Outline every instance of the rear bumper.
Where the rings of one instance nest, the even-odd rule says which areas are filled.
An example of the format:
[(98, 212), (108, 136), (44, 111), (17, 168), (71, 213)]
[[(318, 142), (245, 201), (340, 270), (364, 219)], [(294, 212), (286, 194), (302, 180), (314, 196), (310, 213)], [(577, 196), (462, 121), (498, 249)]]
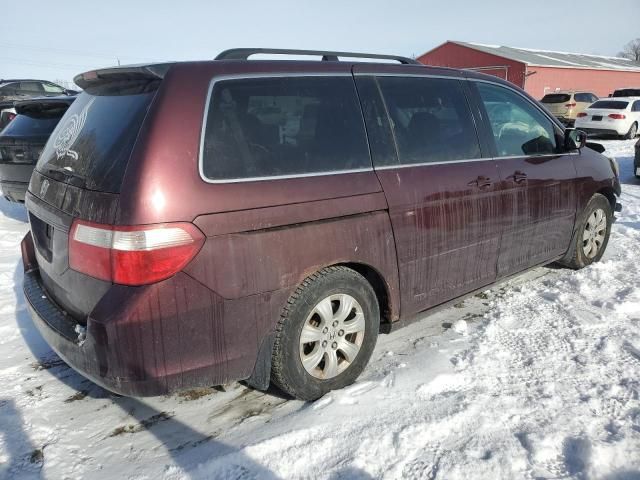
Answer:
[(247, 306), (230, 305), (187, 275), (181, 273), (166, 281), (143, 287), (128, 287), (114, 285), (98, 304), (83, 326), (60, 308), (49, 296), (42, 284), (34, 252), (33, 241), (29, 232), (21, 244), (25, 271), (23, 285), (26, 303), (35, 325), (52, 349), (72, 368), (102, 387), (121, 395), (139, 397), (168, 394), (183, 389), (216, 385), (249, 378), (256, 363), (258, 347), (255, 322), (237, 316)]
[(556, 118), (562, 123), (566, 126), (571, 127), (573, 127), (575, 123), (575, 118), (566, 117), (564, 116), (556, 115)]
[(615, 136), (622, 135), (618, 131), (614, 129), (596, 128), (591, 128), (579, 126), (578, 125), (578, 129), (583, 131), (589, 135), (587, 136)]
[(0, 181), (0, 186), (1, 194), (7, 201), (23, 203), (25, 202), (25, 197), (28, 186), (28, 183), (8, 181)]

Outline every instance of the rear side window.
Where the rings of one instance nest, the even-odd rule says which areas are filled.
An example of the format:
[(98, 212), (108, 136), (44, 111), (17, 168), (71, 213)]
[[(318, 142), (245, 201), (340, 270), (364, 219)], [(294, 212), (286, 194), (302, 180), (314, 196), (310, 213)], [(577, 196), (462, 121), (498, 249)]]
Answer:
[(622, 110), (627, 108), (629, 102), (623, 101), (605, 100), (601, 100), (592, 104), (590, 108), (611, 109), (617, 109)]
[(77, 97), (57, 126), (46, 145), (36, 167), (39, 172), (74, 185), (93, 190), (115, 193), (119, 193), (127, 164), (142, 124), (157, 88), (149, 84), (135, 85), (126, 82), (120, 85), (114, 83), (98, 88), (87, 89)]
[(42, 85), (38, 82), (20, 82), (20, 91), (24, 94), (40, 94), (44, 92)]
[(521, 156), (547, 154), (554, 153), (556, 148), (555, 132), (552, 122), (537, 108), (523, 97), (510, 89), (496, 85), (478, 81), (477, 86), (489, 118), (496, 145), (498, 156)]
[[(571, 96), (568, 94), (548, 94), (543, 97), (541, 101), (542, 103), (551, 104), (562, 103), (567, 102), (570, 100)], [(576, 95), (576, 99), (577, 101), (577, 97)]]
[(201, 150), (203, 176), (214, 181), (228, 181), (369, 169), (371, 165), (362, 116), (355, 90), (353, 79), (349, 77), (306, 76), (300, 77), (249, 78), (216, 81), (212, 89)]
[(479, 158), (481, 154), (477, 134), (460, 80), (450, 79), (410, 77), (390, 77), (378, 77), (379, 85), (387, 107), (398, 149), (401, 164), (414, 164)]

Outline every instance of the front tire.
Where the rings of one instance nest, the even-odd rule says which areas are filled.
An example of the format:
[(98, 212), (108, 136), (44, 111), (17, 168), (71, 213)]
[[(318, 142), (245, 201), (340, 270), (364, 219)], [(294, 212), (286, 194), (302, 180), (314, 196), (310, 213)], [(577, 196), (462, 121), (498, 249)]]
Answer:
[(315, 400), (331, 390), (340, 389), (353, 383), (364, 369), (374, 349), (379, 329), (380, 313), (376, 295), (371, 285), (362, 275), (346, 267), (338, 266), (325, 268), (305, 279), (290, 298), (278, 322), (272, 360), (272, 381), (283, 391), (296, 398), (308, 401)]
[(582, 213), (578, 219), (578, 223), (570, 249), (560, 263), (570, 268), (576, 269), (580, 269), (600, 260), (605, 252), (610, 236), (613, 217), (613, 212), (609, 201), (603, 194), (595, 194), (590, 200)]

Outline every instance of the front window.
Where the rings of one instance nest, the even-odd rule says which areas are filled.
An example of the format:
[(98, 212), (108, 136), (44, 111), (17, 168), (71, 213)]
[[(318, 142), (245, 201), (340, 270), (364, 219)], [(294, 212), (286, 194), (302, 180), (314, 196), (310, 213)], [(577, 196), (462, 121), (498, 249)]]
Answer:
[(477, 86), (487, 112), (495, 141), (498, 156), (525, 156), (555, 153), (556, 148), (555, 130), (552, 122), (537, 108), (523, 97), (510, 89), (496, 85), (478, 81)]
[(65, 90), (61, 87), (53, 84), (43, 83), (42, 85), (44, 89), (45, 93), (59, 94), (63, 94)]

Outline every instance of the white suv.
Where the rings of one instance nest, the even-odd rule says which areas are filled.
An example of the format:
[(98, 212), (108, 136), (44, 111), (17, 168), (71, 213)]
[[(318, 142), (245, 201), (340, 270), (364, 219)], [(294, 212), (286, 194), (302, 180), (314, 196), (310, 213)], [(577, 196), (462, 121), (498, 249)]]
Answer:
[(600, 100), (594, 103), (583, 112), (579, 113), (576, 119), (575, 127), (592, 135), (615, 135), (622, 136), (627, 139), (635, 138), (638, 134), (640, 122), (640, 97), (620, 97)]

